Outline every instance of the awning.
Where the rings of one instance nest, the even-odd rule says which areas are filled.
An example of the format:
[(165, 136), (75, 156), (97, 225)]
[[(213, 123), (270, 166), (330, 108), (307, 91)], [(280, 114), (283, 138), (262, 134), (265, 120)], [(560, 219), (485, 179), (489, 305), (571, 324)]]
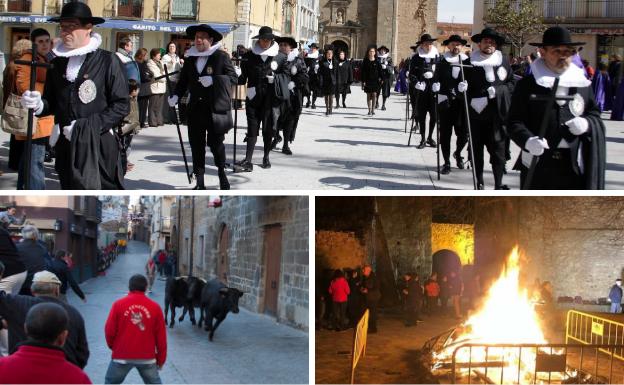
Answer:
[[(96, 26), (96, 28), (101, 28), (120, 29), (138, 31), (168, 32), (173, 33), (184, 33), (186, 28), (197, 23), (180, 23), (163, 21), (129, 20), (116, 19), (106, 18), (104, 23)], [(0, 22), (5, 23), (35, 24), (48, 23), (49, 17), (43, 16), (20, 16), (0, 15)], [(233, 23), (209, 23), (214, 29), (223, 34), (227, 34), (239, 26)]]

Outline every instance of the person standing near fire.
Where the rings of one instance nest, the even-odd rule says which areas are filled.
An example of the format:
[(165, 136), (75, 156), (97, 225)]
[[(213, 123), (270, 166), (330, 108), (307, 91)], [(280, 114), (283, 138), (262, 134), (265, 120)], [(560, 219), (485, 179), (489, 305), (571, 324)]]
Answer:
[(615, 284), (611, 287), (608, 298), (611, 303), (610, 308), (610, 313), (621, 313), (622, 309), (621, 308), (621, 303), (623, 294), (622, 285), (622, 281), (619, 277), (615, 282)]
[(462, 317), (461, 312), (460, 300), (463, 289), (463, 283), (461, 279), (455, 271), (451, 271), (448, 280), (448, 289), (451, 300), (453, 306), (453, 310), (455, 318), (459, 319)]
[(371, 265), (367, 264), (363, 267), (363, 280), (361, 290), (364, 296), (366, 307), (369, 311), (368, 333), (377, 333), (377, 311), (378, 303), (381, 297), (379, 282), (373, 270)]

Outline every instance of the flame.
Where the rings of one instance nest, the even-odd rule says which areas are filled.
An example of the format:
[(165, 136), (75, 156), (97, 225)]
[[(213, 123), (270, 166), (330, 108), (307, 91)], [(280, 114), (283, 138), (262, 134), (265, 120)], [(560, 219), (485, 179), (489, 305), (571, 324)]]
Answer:
[[(457, 337), (444, 350), (434, 355), (434, 359), (438, 364), (442, 361), (450, 362), (454, 350), (463, 343), (482, 344), (543, 344), (547, 343), (541, 328), (538, 315), (527, 291), (519, 286), (519, 264), (520, 256), (516, 245), (508, 258), (506, 267), (496, 282), (491, 286), (485, 299), (478, 311), (471, 315), (463, 325), (464, 331)], [(456, 355), (456, 362), (461, 363), (493, 361), (504, 361), (506, 365), (501, 372), (501, 367), (492, 367), (487, 369), (487, 376), (497, 383), (533, 383), (540, 381), (534, 377), (535, 367), (536, 349), (523, 349), (520, 356), (518, 349), (506, 349), (490, 347), (487, 351), (482, 348), (460, 348)], [(466, 369), (459, 370), (460, 374), (470, 375)], [(480, 371), (485, 372), (483, 367)]]

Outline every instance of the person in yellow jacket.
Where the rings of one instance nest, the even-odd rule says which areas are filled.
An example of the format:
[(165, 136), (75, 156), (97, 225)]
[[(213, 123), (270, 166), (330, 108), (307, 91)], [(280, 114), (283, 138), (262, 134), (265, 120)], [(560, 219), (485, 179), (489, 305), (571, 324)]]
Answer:
[[(45, 179), (44, 162), (46, 147), (54, 125), (54, 116), (45, 116), (37, 119), (37, 123), (33, 130), (33, 134), (30, 170), (25, 170), (25, 146), (21, 152), (19, 164), (17, 187), (18, 190), (24, 189), (26, 175), (30, 175), (30, 189), (35, 190), (45, 190)], [(48, 62), (48, 55), (51, 49), (51, 42), (49, 33), (45, 29), (39, 28), (31, 31), (31, 41), (35, 42), (37, 46), (36, 60), (40, 62)], [(15, 86), (18, 95), (22, 95), (25, 91), (29, 90), (31, 69), (28, 65), (17, 65)], [(43, 94), (46, 77), (47, 68), (41, 67), (37, 67), (36, 72), (36, 90)], [(19, 58), (19, 60), (32, 61), (32, 54), (30, 49)], [(15, 139), (22, 142), (26, 140), (26, 136), (16, 136)]]

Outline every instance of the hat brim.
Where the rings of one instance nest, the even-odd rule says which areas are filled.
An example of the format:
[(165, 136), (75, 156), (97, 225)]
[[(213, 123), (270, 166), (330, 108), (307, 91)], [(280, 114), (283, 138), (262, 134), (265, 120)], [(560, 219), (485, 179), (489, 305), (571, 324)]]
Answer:
[(82, 23), (87, 24), (91, 24), (96, 25), (105, 23), (106, 20), (104, 18), (96, 17), (87, 18), (71, 17), (63, 17), (57, 16), (59, 17), (53, 17), (49, 19), (48, 18), (48, 22), (52, 22), (59, 23), (63, 20), (75, 19), (79, 19)]
[(194, 38), (197, 32), (206, 32), (210, 35), (209, 36), (213, 38), (213, 43), (215, 43), (222, 40), (223, 39), (223, 35), (214, 29), (208, 26), (198, 25), (200, 26), (191, 26), (186, 29), (186, 33), (188, 37)]
[(581, 46), (586, 45), (586, 42), (572, 42), (568, 43), (555, 44), (533, 43), (529, 43), (530, 46), (538, 47), (555, 46)]
[(272, 34), (260, 34), (252, 37), (252, 39), (256, 39), (260, 40), (261, 39), (274, 40), (278, 37), (271, 33)]
[(471, 37), (471, 41), (476, 43), (480, 43), (484, 38), (489, 38), (495, 40), (498, 46), (501, 46), (507, 44), (506, 40), (503, 36), (499, 35), (492, 35), (488, 34), (486, 35), (478, 34)]
[(289, 44), (292, 48), (297, 48), (298, 46), (298, 45), (295, 39), (290, 37), (278, 37), (274, 39), (279, 44), (285, 42)]
[(457, 42), (465, 46), (468, 43), (467, 40), (462, 39), (458, 40), (456, 39), (450, 40), (452, 39), (446, 39), (448, 40), (444, 40), (442, 44), (444, 46), (446, 46), (452, 42)]
[(427, 39), (419, 41), (416, 44), (416, 46), (418, 46), (426, 42), (434, 42), (438, 40), (439, 39), (430, 38), (432, 39)]

